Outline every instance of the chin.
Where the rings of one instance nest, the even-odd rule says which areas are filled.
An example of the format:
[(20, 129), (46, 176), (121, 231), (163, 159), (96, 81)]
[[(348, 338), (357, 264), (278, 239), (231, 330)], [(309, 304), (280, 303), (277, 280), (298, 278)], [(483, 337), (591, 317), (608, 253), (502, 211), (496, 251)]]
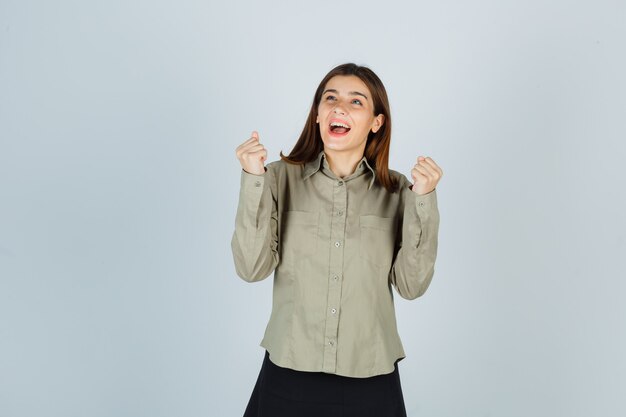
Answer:
[(324, 140), (323, 142), (324, 144), (324, 148), (328, 149), (337, 150), (342, 150), (347, 149), (346, 143), (338, 143), (337, 141), (329, 140)]

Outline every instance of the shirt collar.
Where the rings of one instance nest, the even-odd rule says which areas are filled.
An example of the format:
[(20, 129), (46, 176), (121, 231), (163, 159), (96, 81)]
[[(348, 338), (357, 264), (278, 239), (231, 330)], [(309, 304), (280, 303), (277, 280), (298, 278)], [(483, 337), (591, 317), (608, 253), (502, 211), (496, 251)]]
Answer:
[[(305, 163), (302, 175), (304, 181), (322, 168), (322, 165), (330, 171), (325, 153), (322, 149), (315, 160)], [(345, 179), (350, 179), (359, 176), (368, 169), (372, 175), (368, 185), (368, 190), (371, 188), (375, 180), (376, 173), (374, 168), (368, 163), (367, 159), (364, 155), (357, 165), (356, 171)]]

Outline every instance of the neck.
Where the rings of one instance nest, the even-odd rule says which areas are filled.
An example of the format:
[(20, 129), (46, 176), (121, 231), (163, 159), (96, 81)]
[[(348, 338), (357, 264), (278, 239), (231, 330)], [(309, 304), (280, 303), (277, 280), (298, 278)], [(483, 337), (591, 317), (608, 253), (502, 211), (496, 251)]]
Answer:
[(354, 172), (360, 160), (363, 158), (364, 154), (362, 149), (358, 152), (345, 152), (330, 150), (325, 148), (324, 151), (330, 169), (337, 177), (342, 178), (351, 174)]

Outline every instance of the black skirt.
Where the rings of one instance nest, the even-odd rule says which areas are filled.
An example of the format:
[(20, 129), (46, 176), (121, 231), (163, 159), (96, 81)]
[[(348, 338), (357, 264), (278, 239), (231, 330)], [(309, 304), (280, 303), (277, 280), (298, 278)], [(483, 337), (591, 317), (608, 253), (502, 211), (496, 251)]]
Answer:
[(269, 358), (269, 354), (266, 350), (260, 373), (243, 417), (390, 417), (406, 417), (406, 412), (397, 364), (395, 362), (393, 373), (364, 378), (355, 378), (320, 372), (305, 372), (277, 366)]

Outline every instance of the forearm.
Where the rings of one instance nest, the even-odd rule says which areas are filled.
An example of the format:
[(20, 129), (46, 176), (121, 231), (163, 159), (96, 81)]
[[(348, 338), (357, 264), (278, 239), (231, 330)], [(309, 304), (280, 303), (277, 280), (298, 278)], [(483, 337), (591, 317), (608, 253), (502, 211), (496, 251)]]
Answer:
[(400, 295), (406, 299), (414, 299), (424, 294), (432, 281), (437, 253), (439, 220), (436, 191), (434, 190), (424, 195), (418, 195), (412, 192), (407, 193), (404, 210), (402, 230), (402, 243), (390, 272), (390, 279)]
[(246, 281), (251, 282), (262, 280), (269, 276), (278, 264), (277, 222), (275, 204), (269, 184), (271, 173), (266, 171), (263, 175), (250, 174), (242, 169), (241, 176), (241, 184), (238, 207), (235, 222), (235, 228), (231, 242), (231, 247), (236, 271), (239, 276)]

